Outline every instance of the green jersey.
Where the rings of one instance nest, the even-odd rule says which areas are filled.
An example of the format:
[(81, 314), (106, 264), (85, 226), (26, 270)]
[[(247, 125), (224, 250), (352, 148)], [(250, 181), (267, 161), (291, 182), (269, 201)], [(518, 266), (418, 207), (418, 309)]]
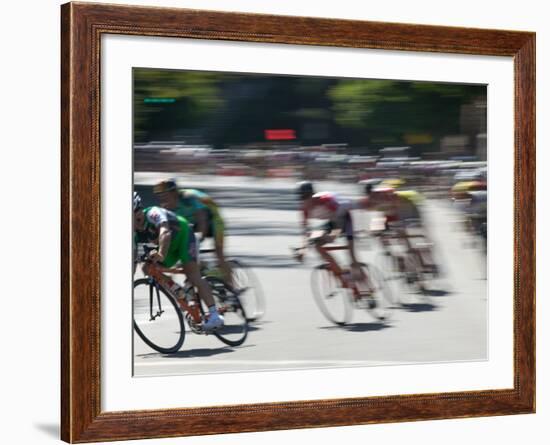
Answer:
[(171, 267), (179, 261), (183, 264), (196, 258), (196, 248), (194, 235), (186, 219), (170, 211), (160, 207), (155, 206), (144, 209), (145, 219), (145, 226), (143, 230), (137, 233), (137, 242), (150, 242), (158, 244), (160, 226), (165, 223), (167, 224), (171, 234), (170, 243), (168, 250), (168, 254), (162, 264), (167, 267)]

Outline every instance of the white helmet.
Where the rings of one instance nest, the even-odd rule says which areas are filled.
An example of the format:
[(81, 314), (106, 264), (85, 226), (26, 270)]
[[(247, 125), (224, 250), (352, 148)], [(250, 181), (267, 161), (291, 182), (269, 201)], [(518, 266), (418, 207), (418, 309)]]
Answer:
[(133, 195), (133, 210), (134, 212), (137, 210), (142, 208), (142, 201), (140, 195), (136, 192), (134, 190)]

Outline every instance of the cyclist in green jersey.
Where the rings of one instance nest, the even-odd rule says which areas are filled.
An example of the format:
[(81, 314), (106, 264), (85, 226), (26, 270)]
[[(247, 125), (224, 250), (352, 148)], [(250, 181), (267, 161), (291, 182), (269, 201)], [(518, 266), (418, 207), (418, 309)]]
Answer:
[(206, 238), (212, 238), (214, 243), (214, 247), (219, 266), (226, 282), (229, 286), (233, 286), (231, 269), (226, 261), (224, 251), (224, 232), (225, 226), (218, 207), (214, 200), (210, 196), (203, 192), (195, 189), (184, 189), (178, 190), (176, 183), (172, 178), (159, 183), (153, 188), (154, 193), (158, 195), (159, 201), (161, 206), (176, 213), (178, 215), (184, 218), (193, 226), (193, 230), (201, 234), (201, 241)]
[[(153, 262), (158, 262), (163, 266), (169, 268), (179, 262), (186, 276), (197, 289), (200, 297), (208, 307), (209, 313), (208, 319), (203, 325), (203, 329), (207, 331), (221, 327), (224, 323), (224, 319), (217, 311), (210, 287), (206, 281), (202, 279), (197, 262), (197, 248), (194, 233), (185, 219), (168, 210), (158, 207), (143, 208), (140, 196), (134, 191), (133, 203), (134, 215), (134, 230), (136, 234), (136, 241), (147, 242), (152, 242), (158, 245), (158, 250), (150, 252), (149, 259)], [(147, 263), (144, 267), (144, 274), (148, 273)]]

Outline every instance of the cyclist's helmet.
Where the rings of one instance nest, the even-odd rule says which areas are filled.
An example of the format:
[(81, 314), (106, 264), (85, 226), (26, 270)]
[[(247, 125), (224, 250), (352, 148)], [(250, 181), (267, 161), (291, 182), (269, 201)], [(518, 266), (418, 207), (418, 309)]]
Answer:
[(308, 198), (312, 196), (315, 192), (314, 193), (314, 188), (312, 183), (308, 181), (303, 181), (298, 183), (296, 188), (296, 192), (301, 200), (307, 199)]
[(134, 212), (142, 208), (143, 208), (142, 201), (140, 195), (136, 192), (134, 190), (133, 195), (133, 210)]
[(375, 186), (379, 185), (382, 181), (383, 180), (379, 178), (375, 178), (373, 179), (363, 180), (358, 183), (364, 187), (364, 193), (367, 195), (371, 194)]
[(169, 179), (163, 181), (159, 183), (154, 186), (153, 191), (155, 194), (167, 192), (175, 190), (177, 190), (177, 185), (175, 180), (173, 179)]

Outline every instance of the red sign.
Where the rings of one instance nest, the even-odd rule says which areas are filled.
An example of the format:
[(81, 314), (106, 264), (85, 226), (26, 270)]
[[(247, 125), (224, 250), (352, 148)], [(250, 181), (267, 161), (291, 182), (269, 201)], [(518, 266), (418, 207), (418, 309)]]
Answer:
[(265, 136), (266, 140), (291, 140), (296, 139), (296, 135), (294, 130), (290, 129), (270, 129), (264, 131)]

